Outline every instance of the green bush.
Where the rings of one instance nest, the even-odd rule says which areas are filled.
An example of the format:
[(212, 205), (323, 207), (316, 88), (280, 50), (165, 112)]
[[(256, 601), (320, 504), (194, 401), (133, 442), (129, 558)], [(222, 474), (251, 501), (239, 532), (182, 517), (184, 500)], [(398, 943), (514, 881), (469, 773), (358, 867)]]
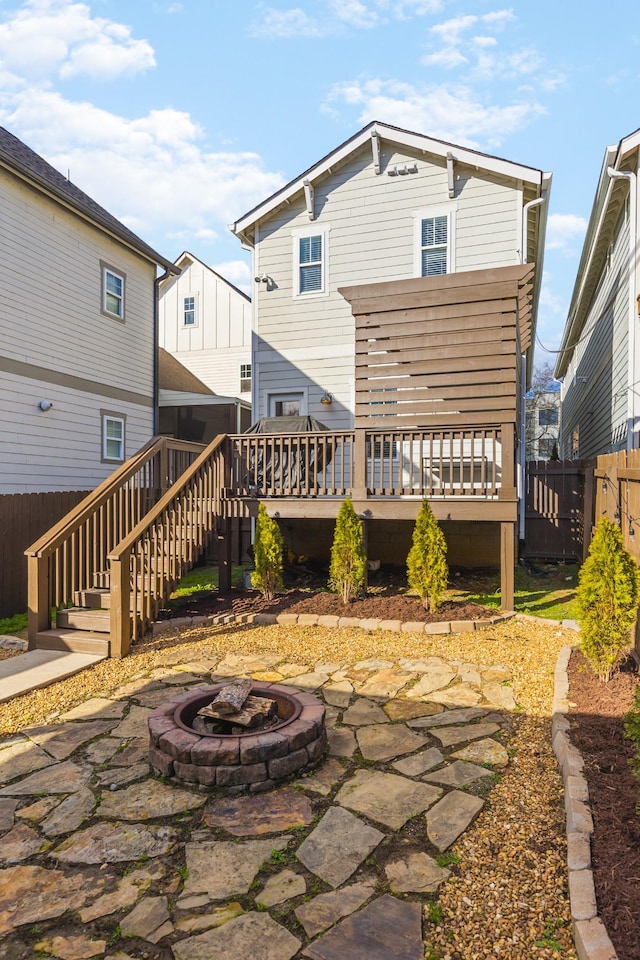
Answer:
[(640, 578), (637, 564), (624, 547), (621, 532), (617, 525), (604, 516), (599, 521), (589, 549), (589, 554), (580, 571), (576, 598), (581, 622), (581, 649), (602, 682), (608, 682), (616, 669), (624, 651), (631, 643), (630, 632), (635, 623), (636, 614), (640, 599)]
[(348, 603), (363, 592), (366, 579), (366, 557), (363, 544), (363, 532), (362, 523), (354, 511), (351, 500), (347, 497), (343, 502), (337, 517), (331, 551), (329, 588), (342, 596), (343, 603)]
[(410, 588), (418, 594), (425, 609), (433, 612), (437, 610), (448, 582), (447, 548), (444, 536), (427, 500), (423, 500), (413, 531), (412, 546), (407, 558), (407, 577)]
[(283, 540), (276, 520), (268, 516), (264, 504), (259, 504), (255, 533), (254, 554), (255, 571), (251, 575), (252, 586), (261, 591), (267, 600), (273, 599), (277, 590), (282, 588), (283, 584), (282, 576), (283, 564)]

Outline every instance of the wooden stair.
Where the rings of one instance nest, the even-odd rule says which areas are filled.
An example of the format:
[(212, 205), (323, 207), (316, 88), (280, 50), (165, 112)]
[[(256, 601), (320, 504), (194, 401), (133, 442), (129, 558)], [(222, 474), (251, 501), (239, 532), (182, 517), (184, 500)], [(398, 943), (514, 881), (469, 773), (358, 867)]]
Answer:
[(110, 643), (108, 634), (102, 634), (80, 630), (55, 627), (56, 628), (36, 633), (36, 649), (54, 650), (93, 654), (106, 657), (110, 656)]

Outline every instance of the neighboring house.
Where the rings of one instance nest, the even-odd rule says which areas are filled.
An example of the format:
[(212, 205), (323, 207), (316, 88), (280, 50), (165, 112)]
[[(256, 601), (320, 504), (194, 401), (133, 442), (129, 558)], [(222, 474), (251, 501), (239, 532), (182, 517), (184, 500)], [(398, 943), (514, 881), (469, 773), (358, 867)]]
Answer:
[(26, 609), (26, 562), (21, 552), (80, 498), (80, 492), (93, 489), (152, 437), (156, 428), (156, 388), (155, 309), (157, 268), (172, 271), (176, 268), (11, 133), (0, 127), (0, 287), (0, 527), (2, 531), (0, 613)]
[(565, 458), (590, 458), (598, 455), (639, 446), (640, 408), (640, 336), (637, 329), (640, 309), (639, 214), (637, 177), (640, 163), (640, 129), (613, 145), (606, 148), (554, 376), (563, 378), (562, 395), (561, 456)]
[(250, 426), (251, 419), (250, 404), (236, 397), (218, 396), (166, 350), (159, 348), (159, 434), (179, 439), (207, 444), (219, 434), (230, 433), (241, 433)]
[(0, 494), (92, 489), (154, 434), (155, 426), (155, 392), (156, 358), (154, 328), (155, 283), (158, 265), (171, 272), (173, 266), (12, 134), (0, 127), (0, 238), (2, 285), (0, 356)]
[(526, 397), (526, 460), (549, 460), (558, 450), (560, 423), (560, 390), (538, 390), (529, 393)]
[[(404, 437), (369, 440), (360, 449), (370, 462), (389, 451), (395, 463), (384, 468), (395, 473), (394, 483), (382, 482), (382, 466), (371, 480), (368, 491), (392, 488), (396, 494), (436, 489), (461, 495), (466, 483), (472, 496), (482, 485), (490, 463), (505, 469), (501, 498), (518, 508), (511, 460), (516, 443), (523, 464), (522, 397), (532, 370), (532, 346), (540, 286), (550, 173), (374, 121), (291, 182), (235, 222), (230, 229), (252, 250), (254, 284), (253, 416), (311, 415), (332, 430), (429, 430), (509, 424), (491, 455), (482, 451), (475, 433), (458, 440), (439, 439), (411, 453)], [(500, 524), (474, 532), (476, 552), (469, 549), (469, 528), (456, 527), (457, 519), (499, 518), (487, 508), (461, 509), (448, 503), (437, 506), (446, 527), (453, 560), (496, 562), (500, 554)], [(319, 499), (316, 506), (277, 503), (279, 517), (319, 518), (329, 510)], [(370, 555), (389, 558), (393, 538), (388, 531), (370, 534)], [(359, 505), (372, 519), (383, 515), (385, 507), (368, 499)], [(405, 524), (399, 558), (407, 543), (411, 524)], [(330, 534), (315, 527), (314, 538), (330, 540)], [(508, 556), (511, 532), (503, 530)], [(508, 310), (513, 322), (500, 329)], [(504, 450), (509, 463), (498, 466)], [(516, 515), (505, 510), (502, 520)]]
[(251, 360), (251, 301), (249, 297), (190, 253), (184, 252), (175, 262), (179, 273), (162, 281), (160, 285), (159, 324), (159, 344), (177, 359), (201, 381), (217, 393), (251, 402), (252, 373)]

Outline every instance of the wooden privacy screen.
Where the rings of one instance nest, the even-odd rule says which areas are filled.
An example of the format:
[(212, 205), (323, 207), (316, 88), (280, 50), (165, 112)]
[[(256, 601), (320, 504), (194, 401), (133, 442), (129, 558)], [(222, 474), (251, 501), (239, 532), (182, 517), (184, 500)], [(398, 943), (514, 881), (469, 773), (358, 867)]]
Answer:
[(339, 288), (355, 316), (355, 427), (373, 429), (437, 428), (513, 423), (519, 420), (520, 357), (531, 345), (531, 302), (535, 264), (523, 265)]

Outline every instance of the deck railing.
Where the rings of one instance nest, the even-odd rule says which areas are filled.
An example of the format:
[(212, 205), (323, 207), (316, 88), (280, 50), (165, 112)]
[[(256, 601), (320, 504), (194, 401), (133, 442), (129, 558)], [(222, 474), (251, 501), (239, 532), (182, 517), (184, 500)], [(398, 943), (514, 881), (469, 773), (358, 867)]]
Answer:
[(27, 550), (29, 593), (29, 642), (34, 643), (36, 633), (50, 628), (52, 611), (75, 603), (76, 593), (96, 586), (96, 577), (107, 573), (107, 558), (112, 549), (137, 525), (140, 520), (185, 470), (202, 449), (202, 445), (155, 436), (133, 457), (121, 466)]
[(109, 553), (111, 596), (111, 619), (110, 636), (112, 656), (121, 657), (127, 655), (131, 643), (155, 617), (160, 604), (166, 599), (182, 577), (195, 563), (207, 541), (214, 534), (222, 512), (221, 493), (227, 485), (226, 437), (222, 435), (214, 440), (187, 469), (175, 484), (134, 528)]
[(506, 438), (513, 445), (513, 429), (511, 425), (443, 430), (365, 430), (299, 434), (239, 435), (231, 436), (231, 487), (233, 495), (241, 497), (432, 497), (497, 497), (504, 482), (503, 458), (506, 465), (510, 462), (502, 448)]

